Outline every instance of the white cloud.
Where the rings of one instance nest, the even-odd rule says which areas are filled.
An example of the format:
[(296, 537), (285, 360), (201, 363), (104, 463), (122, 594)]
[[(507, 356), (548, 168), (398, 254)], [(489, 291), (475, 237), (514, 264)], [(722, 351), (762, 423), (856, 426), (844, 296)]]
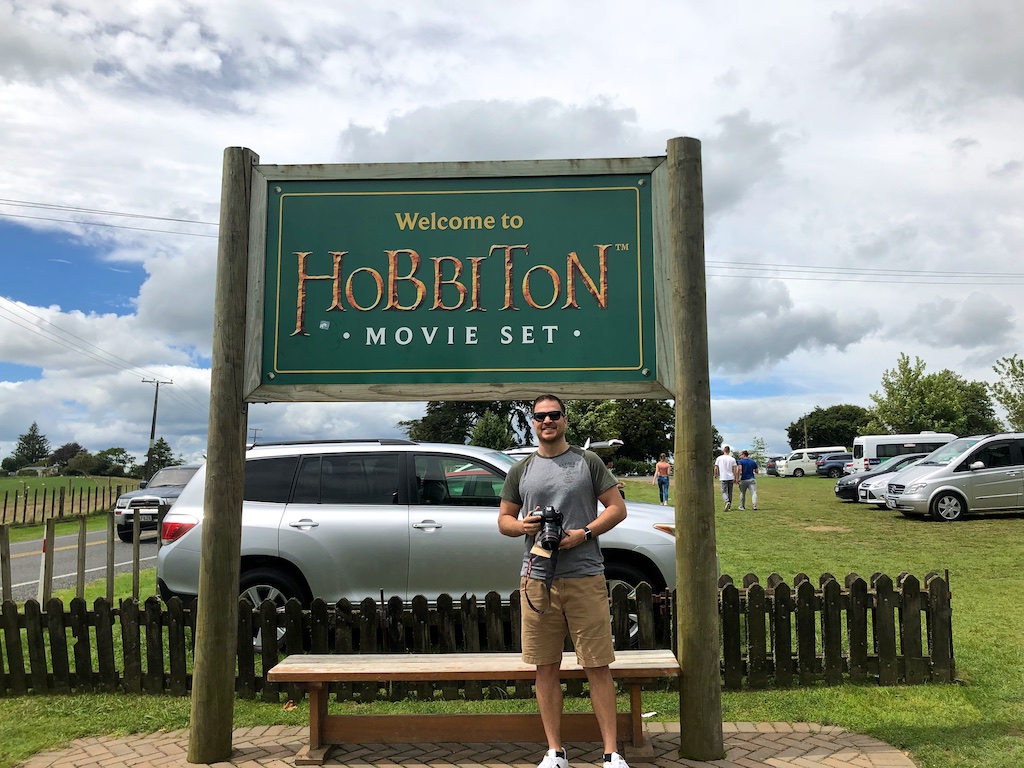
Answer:
[[(301, 13), (269, 0), (228, 0), (203, 6), (168, 0), (129, 5), (66, 0), (7, 4), (0, 8), (0, 130), (7, 172), (0, 180), (0, 198), (216, 223), (223, 147), (250, 146), (267, 163), (481, 160), (657, 155), (671, 136), (696, 136), (703, 146), (710, 349), (716, 426), (738, 447), (761, 435), (777, 450), (785, 448), (785, 426), (814, 407), (849, 402), (864, 405), (901, 350), (973, 380), (991, 378), (994, 360), (1021, 351), (1017, 257), (1024, 249), (1024, 174), (1018, 127), (1024, 123), (1024, 51), (1018, 43), (1024, 6), (1006, 2), (856, 3), (748, 9), (741, 17), (725, 6), (656, 2), (640, 10), (608, 1), (520, 2), (515, 8), (444, 0), (428, 4), (308, 2)], [(97, 275), (80, 286), (83, 305), (32, 298), (17, 281), (6, 279), (0, 292), (40, 317), (22, 316), (33, 332), (0, 316), (0, 399), (0, 453), (6, 455), (34, 419), (55, 444), (76, 440), (94, 449), (120, 445), (140, 454), (148, 442), (154, 378), (175, 381), (161, 391), (159, 432), (190, 459), (205, 448), (216, 240), (193, 236), (4, 218), (3, 223), (58, 234), (95, 253)], [(396, 421), (417, 416), (422, 404), (252, 405), (249, 420), (263, 439), (398, 436)], [(106, 223), (209, 235), (212, 225), (106, 217)], [(40, 337), (45, 320), (69, 331), (64, 343), (80, 350), (106, 349), (124, 362), (103, 361)], [(119, 269), (144, 274), (137, 287), (108, 287)], [(71, 258), (53, 248), (52, 280), (62, 280)], [(0, 245), (8, 273), (25, 257)], [(95, 217), (67, 211), (59, 217), (87, 221)]]

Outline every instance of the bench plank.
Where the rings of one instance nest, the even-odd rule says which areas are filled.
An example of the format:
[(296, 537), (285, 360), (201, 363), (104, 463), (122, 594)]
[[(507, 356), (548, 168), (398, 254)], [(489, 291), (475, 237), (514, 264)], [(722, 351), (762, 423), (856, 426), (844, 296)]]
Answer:
[[(268, 672), (267, 679), (274, 682), (365, 682), (461, 680), (485, 680), (497, 677), (520, 680), (534, 680), (537, 667), (523, 662), (519, 653), (455, 653), (451, 654), (315, 654), (293, 655), (281, 661)], [(638, 650), (634, 651), (618, 651), (616, 660), (610, 665), (614, 678), (650, 680), (678, 676), (679, 664), (670, 650)], [(587, 677), (585, 671), (577, 662), (574, 651), (563, 654), (560, 672), (563, 679)]]

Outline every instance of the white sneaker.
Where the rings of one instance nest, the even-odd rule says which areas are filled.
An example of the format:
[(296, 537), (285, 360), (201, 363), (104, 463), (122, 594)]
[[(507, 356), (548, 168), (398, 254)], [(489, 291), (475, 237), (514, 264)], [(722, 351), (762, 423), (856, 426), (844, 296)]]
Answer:
[(553, 749), (549, 749), (540, 763), (537, 768), (568, 768), (567, 753), (564, 749), (560, 752)]
[(612, 752), (610, 760), (605, 760), (603, 764), (605, 768), (629, 768), (629, 767), (625, 760), (616, 752)]

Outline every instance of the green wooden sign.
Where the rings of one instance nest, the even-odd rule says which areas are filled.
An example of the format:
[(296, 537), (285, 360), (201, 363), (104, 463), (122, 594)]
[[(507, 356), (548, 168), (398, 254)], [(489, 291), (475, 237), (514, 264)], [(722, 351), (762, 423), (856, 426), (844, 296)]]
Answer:
[[(252, 340), (259, 343), (258, 384), (253, 370), (251, 400), (343, 399), (427, 399), (423, 386), (435, 395), (459, 392), (466, 398), (506, 395), (519, 388), (577, 393), (580, 383), (591, 384), (595, 394), (610, 391), (657, 392), (651, 160), (638, 172), (450, 177), (435, 173), (401, 178), (361, 178), (376, 166), (333, 166), (339, 178), (320, 178), (270, 167), (253, 182), (266, 185), (257, 195), (265, 201), (265, 236), (256, 239), (263, 251), (261, 263), (249, 263), (259, 273), (254, 298), (261, 299), (260, 325)], [(477, 175), (487, 168), (500, 172), (502, 164), (472, 164)], [(534, 174), (553, 163), (529, 163)], [(384, 166), (390, 169), (425, 170), (419, 166)], [(622, 170), (613, 163), (603, 170)]]

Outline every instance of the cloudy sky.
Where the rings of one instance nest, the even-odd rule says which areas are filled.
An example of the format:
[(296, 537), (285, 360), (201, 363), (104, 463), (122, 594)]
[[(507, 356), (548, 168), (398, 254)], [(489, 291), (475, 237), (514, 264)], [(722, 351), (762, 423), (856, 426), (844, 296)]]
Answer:
[[(974, 380), (991, 381), (997, 358), (1021, 352), (1020, 299), (1024, 245), (1024, 49), (1019, 44), (1024, 5), (1006, 0), (750, 4), (665, 1), (467, 2), (186, 2), (100, 3), (93, 0), (0, 0), (0, 377), (0, 456), (6, 456), (34, 420), (54, 448), (73, 440), (94, 451), (117, 445), (141, 456), (148, 446), (156, 381), (160, 385), (157, 433), (190, 460), (205, 450), (220, 175), (224, 147), (246, 145), (272, 164), (659, 156), (672, 136), (693, 136), (703, 143), (712, 417), (727, 441), (740, 447), (761, 436), (775, 452), (788, 449), (785, 427), (815, 406), (854, 403), (866, 406), (901, 351)], [(249, 432), (263, 440), (402, 435), (395, 422), (422, 414), (422, 403), (253, 405)]]

